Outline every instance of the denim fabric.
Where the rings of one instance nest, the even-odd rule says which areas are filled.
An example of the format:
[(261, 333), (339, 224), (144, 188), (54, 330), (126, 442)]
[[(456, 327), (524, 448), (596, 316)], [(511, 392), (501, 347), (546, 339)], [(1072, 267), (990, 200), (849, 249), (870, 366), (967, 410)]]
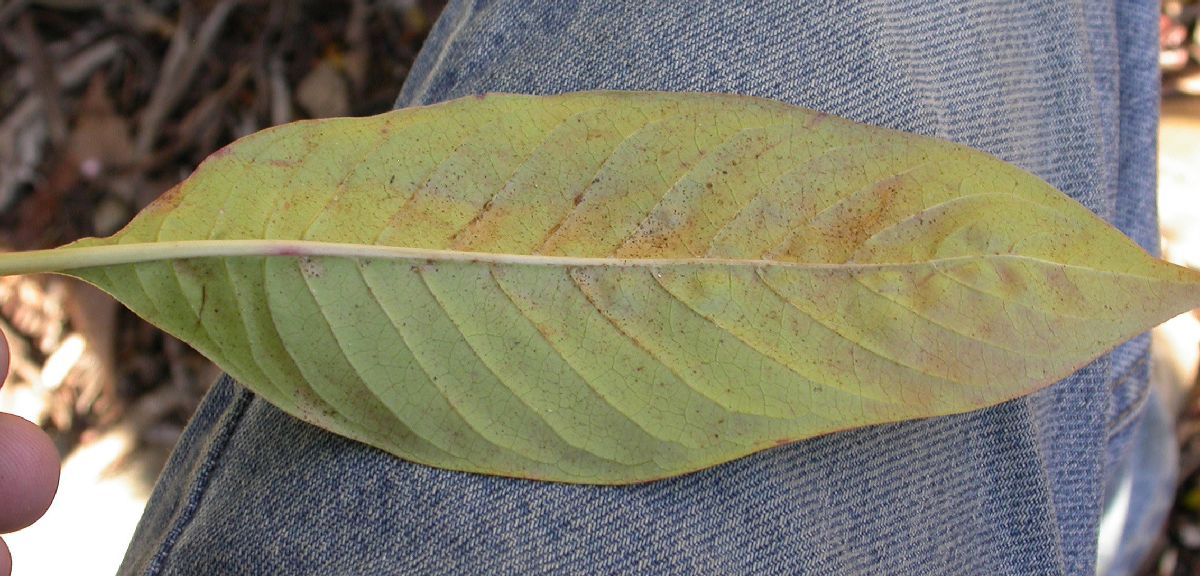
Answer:
[(1151, 386), (1146, 407), (1130, 440), (1130, 454), (1122, 463), (1121, 473), (1109, 487), (1104, 514), (1102, 518), (1097, 573), (1106, 576), (1131, 576), (1136, 574), (1157, 543), (1164, 521), (1174, 503), (1179, 462), (1179, 455), (1175, 437), (1174, 409), (1164, 397), (1161, 389)]
[[(1138, 339), (1039, 394), (975, 413), (845, 432), (775, 449), (681, 478), (630, 487), (566, 486), (449, 472), (413, 465), (293, 420), (225, 378), (213, 389), (169, 463), (126, 557), (122, 574), (829, 574), (833, 573), (1084, 574), (1095, 572), (1097, 531), (1105, 487), (1123, 455), (1146, 390), (1145, 339)], [(729, 92), (779, 99), (868, 123), (947, 138), (983, 149), (1033, 171), (1151, 248), (1155, 242), (1154, 187), (1156, 4), (1089, 1), (929, 0), (616, 2), (609, 0), (465, 0), (451, 2), (436, 26), (396, 104), (403, 107), (489, 91), (552, 93), (592, 88)]]

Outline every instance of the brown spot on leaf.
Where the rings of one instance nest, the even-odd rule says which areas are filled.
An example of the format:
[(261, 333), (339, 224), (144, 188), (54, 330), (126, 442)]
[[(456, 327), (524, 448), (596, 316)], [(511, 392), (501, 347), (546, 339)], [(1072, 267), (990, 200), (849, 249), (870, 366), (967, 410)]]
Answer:
[(903, 178), (891, 178), (877, 184), (872, 190), (872, 200), (870, 206), (850, 206), (844, 212), (841, 220), (827, 237), (833, 243), (840, 244), (843, 249), (850, 251), (859, 246), (884, 224), (884, 219), (889, 213), (889, 209), (904, 185)]
[(1003, 294), (1007, 296), (1013, 296), (1025, 293), (1028, 289), (1027, 280), (1023, 274), (1009, 263), (1005, 262), (996, 262), (993, 267), (999, 282), (999, 286)]
[(299, 264), (301, 272), (307, 277), (312, 278), (320, 278), (324, 272), (324, 265), (318, 260), (308, 256), (299, 257)]
[(169, 212), (178, 207), (183, 198), (182, 189), (186, 181), (174, 186), (162, 194), (144, 209), (142, 213), (151, 214), (149, 213), (159, 214)]

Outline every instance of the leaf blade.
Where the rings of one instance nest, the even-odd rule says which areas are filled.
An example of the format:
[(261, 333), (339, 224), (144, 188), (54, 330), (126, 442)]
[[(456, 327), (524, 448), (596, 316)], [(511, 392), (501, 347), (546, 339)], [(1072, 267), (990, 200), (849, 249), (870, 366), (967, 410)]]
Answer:
[(0, 273), (57, 270), (90, 280), (213, 359), (239, 380), (295, 416), (417, 462), (454, 469), (565, 482), (628, 483), (687, 473), (789, 441), (854, 427), (962, 412), (997, 403), (1051, 384), (1127, 338), (1197, 303), (1198, 273), (1157, 261), (1095, 216), (1032, 175), (962, 146), (854, 124), (782, 104), (740, 97), (641, 93), (586, 93), (551, 97), (489, 96), (370, 118), (300, 123), (253, 135), (214, 155), (190, 178), (109, 239), (90, 239), (41, 255), (0, 255)]

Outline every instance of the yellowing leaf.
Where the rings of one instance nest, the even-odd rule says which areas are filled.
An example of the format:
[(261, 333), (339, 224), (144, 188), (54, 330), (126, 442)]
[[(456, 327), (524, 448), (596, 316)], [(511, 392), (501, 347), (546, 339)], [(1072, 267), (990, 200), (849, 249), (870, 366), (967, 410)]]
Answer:
[(458, 470), (579, 483), (629, 483), (683, 474), (794, 440), (861, 426), (963, 412), (1002, 402), (1055, 382), (1126, 339), (1198, 303), (1199, 274), (1154, 259), (1090, 212), (1032, 175), (964, 146), (862, 125), (774, 102), (736, 96), (645, 93), (583, 93), (549, 97), (493, 95), (364, 118), (303, 122), (263, 131), (221, 150), (117, 234), (42, 252), (0, 256), (0, 273), (61, 272), (95, 283), (156, 325), (190, 343), (251, 389), (298, 418), (420, 463)]

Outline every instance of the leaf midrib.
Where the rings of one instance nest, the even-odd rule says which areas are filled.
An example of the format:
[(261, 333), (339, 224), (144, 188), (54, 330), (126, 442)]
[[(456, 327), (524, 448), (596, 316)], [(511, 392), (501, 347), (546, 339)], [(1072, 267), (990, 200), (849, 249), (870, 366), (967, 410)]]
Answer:
[(658, 268), (700, 266), (723, 266), (762, 269), (774, 268), (829, 271), (900, 270), (984, 260), (1016, 261), (1060, 267), (1067, 269), (1150, 280), (1158, 282), (1177, 283), (1164, 277), (1121, 271), (1116, 272), (1075, 264), (1070, 264), (1017, 254), (978, 254), (928, 259), (911, 262), (869, 263), (827, 263), (793, 262), (763, 259), (714, 258), (708, 257), (658, 258), (587, 257), (466, 251), (297, 240), (226, 239), (222, 240), (191, 240), (83, 246), (0, 254), (0, 275), (60, 272), (78, 269), (180, 259), (236, 257), (336, 257), (478, 264), (544, 266), (572, 268), (607, 267), (638, 268)]

